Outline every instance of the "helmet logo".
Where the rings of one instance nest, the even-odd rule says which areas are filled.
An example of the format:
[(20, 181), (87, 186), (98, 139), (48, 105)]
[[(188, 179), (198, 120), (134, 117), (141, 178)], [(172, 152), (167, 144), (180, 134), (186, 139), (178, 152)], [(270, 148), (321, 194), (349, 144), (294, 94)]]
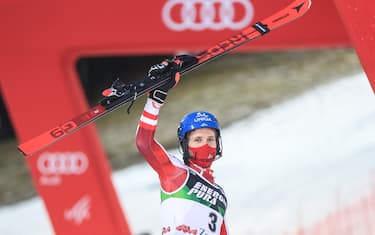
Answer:
[(218, 132), (220, 129), (219, 125), (214, 115), (208, 112), (203, 111), (199, 111), (197, 112), (193, 112), (186, 115), (184, 117), (181, 121), (177, 132), (179, 140), (180, 141), (181, 141), (186, 137), (186, 133), (193, 130), (201, 128), (209, 128), (216, 129)]
[[(195, 119), (194, 117), (194, 122), (211, 122), (213, 121), (209, 115), (205, 114), (207, 113), (197, 112)], [(206, 126), (208, 125), (204, 123), (200, 126)]]

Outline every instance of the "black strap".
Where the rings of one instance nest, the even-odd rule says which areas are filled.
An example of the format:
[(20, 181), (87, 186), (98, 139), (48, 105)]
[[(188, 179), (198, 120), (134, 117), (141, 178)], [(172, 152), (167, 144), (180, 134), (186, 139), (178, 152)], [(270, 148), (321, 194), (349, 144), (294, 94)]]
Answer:
[(253, 28), (263, 35), (269, 32), (270, 32), (270, 28), (269, 30), (268, 25), (264, 24), (263, 23), (259, 21), (260, 22), (256, 22), (253, 26)]

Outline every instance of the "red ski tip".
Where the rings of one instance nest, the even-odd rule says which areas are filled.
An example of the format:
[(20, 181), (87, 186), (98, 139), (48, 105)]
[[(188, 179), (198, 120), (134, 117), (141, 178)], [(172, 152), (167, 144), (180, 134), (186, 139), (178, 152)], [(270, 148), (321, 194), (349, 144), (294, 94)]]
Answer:
[(108, 97), (112, 95), (113, 93), (113, 92), (112, 88), (107, 88), (109, 89), (104, 90), (102, 93), (103, 96)]

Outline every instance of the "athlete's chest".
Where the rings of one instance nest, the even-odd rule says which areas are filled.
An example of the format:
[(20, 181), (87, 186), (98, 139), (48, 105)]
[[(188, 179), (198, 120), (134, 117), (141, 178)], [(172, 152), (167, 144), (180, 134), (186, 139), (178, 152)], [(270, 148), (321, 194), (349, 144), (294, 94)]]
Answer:
[(161, 192), (161, 196), (162, 202), (168, 199), (175, 198), (185, 199), (190, 200), (191, 203), (198, 203), (205, 206), (210, 208), (216, 211), (223, 216), (224, 216), (227, 206), (227, 199), (224, 191), (221, 187), (216, 184), (212, 184), (206, 180), (196, 172), (193, 170), (189, 169), (187, 178), (184, 184), (176, 191), (171, 193)]

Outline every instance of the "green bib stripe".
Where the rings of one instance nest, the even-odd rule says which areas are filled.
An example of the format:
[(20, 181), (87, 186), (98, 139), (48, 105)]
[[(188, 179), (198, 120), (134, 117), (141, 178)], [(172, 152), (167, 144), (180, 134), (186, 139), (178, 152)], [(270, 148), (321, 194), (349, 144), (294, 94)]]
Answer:
[(188, 179), (186, 182), (186, 184), (177, 191), (172, 193), (167, 193), (161, 190), (161, 200), (162, 202), (170, 198), (177, 198), (191, 200), (208, 207), (216, 211), (223, 216), (224, 216), (226, 210), (227, 204), (227, 200), (224, 192), (219, 186), (215, 186), (211, 184), (204, 179), (193, 170), (189, 169)]

